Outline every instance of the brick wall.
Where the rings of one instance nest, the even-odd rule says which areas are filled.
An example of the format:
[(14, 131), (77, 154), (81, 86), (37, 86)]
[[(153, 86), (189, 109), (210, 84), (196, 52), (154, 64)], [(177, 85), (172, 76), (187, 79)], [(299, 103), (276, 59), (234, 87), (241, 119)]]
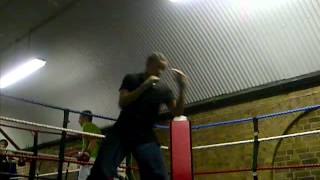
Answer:
[[(320, 87), (308, 89), (272, 97), (249, 102), (226, 107), (191, 115), (189, 118), (193, 125), (250, 117), (260, 114), (266, 114), (320, 103)], [(281, 141), (263, 142), (260, 145), (258, 163), (261, 166), (279, 166), (297, 164), (319, 163), (320, 151), (319, 135), (286, 139)], [(194, 172), (229, 169), (250, 168), (252, 161), (252, 144), (246, 145), (239, 145), (228, 147), (223, 147), (200, 150), (194, 150), (193, 154)], [(301, 112), (261, 121), (259, 123), (260, 132), (259, 137), (267, 137), (319, 129), (320, 125), (320, 121), (319, 110), (307, 113)], [(192, 131), (192, 141), (194, 146), (252, 139), (253, 131), (253, 127), (252, 123), (246, 123), (196, 130)], [(267, 171), (259, 172), (259, 178), (264, 180), (275, 179), (320, 179), (320, 169), (310, 169), (271, 171)], [(213, 175), (199, 176), (194, 178), (198, 180), (209, 180), (216, 179), (221, 180), (237, 179), (241, 180), (252, 179), (251, 172)], [(168, 132), (163, 132), (163, 130), (157, 130), (162, 144), (168, 144)], [(169, 160), (169, 153), (165, 152), (165, 157)]]
[[(320, 103), (320, 87), (316, 87), (308, 89), (249, 102), (239, 104), (194, 114), (188, 117), (191, 121), (193, 125), (241, 118), (281, 111)], [(261, 143), (259, 151), (258, 164), (261, 166), (278, 166), (314, 163), (319, 163), (320, 151), (319, 135), (309, 136)], [(250, 168), (252, 159), (252, 144), (240, 145), (199, 150), (193, 150), (194, 172), (228, 169)], [(267, 137), (319, 129), (320, 125), (320, 111), (313, 111), (308, 113), (296, 113), (261, 121), (259, 123), (260, 132), (259, 137)], [(219, 143), (242, 140), (252, 139), (253, 131), (252, 123), (246, 123), (196, 130), (192, 131), (192, 141), (194, 146)], [(320, 179), (320, 168), (312, 169), (298, 169), (270, 171), (259, 172), (259, 179), (269, 180), (305, 179), (303, 180)], [(200, 176), (195, 177), (196, 180), (247, 180), (252, 179), (251, 172), (242, 172), (238, 173)], [(48, 162), (40, 164), (40, 173), (56, 171), (57, 164)], [(160, 138), (160, 144), (169, 145), (169, 132), (165, 130), (156, 130)], [(42, 152), (58, 154), (57, 147), (52, 147), (42, 151)], [(168, 168), (170, 167), (169, 154), (165, 149), (164, 152)], [(71, 143), (67, 148), (79, 148), (79, 143)]]
[[(279, 142), (277, 148), (275, 149), (274, 162), (273, 164), (276, 166), (280, 166), (300, 164), (312, 164), (319, 163), (320, 153), (320, 135), (311, 135), (313, 136), (308, 136), (290, 139), (283, 140)], [(320, 125), (320, 116), (319, 111), (314, 111), (296, 120), (293, 125), (287, 128), (286, 133), (293, 133), (305, 131), (309, 131), (319, 129)], [(307, 168), (305, 169), (294, 169), (286, 171), (275, 171), (273, 175), (274, 179), (304, 179), (313, 180), (320, 179), (320, 168)]]

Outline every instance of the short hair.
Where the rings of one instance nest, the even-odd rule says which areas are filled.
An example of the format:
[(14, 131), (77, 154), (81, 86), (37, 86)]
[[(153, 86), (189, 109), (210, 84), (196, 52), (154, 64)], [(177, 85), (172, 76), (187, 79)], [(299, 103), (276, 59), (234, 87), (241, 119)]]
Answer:
[(152, 54), (148, 56), (147, 60), (147, 64), (157, 61), (164, 60), (164, 61), (168, 61), (168, 60), (163, 53), (159, 52), (153, 52)]
[(8, 146), (8, 141), (6, 139), (2, 139), (1, 138), (0, 143), (4, 142), (6, 147)]
[(81, 116), (82, 116), (86, 118), (91, 122), (92, 122), (93, 117), (92, 116), (92, 112), (89, 110), (85, 110), (81, 112)]

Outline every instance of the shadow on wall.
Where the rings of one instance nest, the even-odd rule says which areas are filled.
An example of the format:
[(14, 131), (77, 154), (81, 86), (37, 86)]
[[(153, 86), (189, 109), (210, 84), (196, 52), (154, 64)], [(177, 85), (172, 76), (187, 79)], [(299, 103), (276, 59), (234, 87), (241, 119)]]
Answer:
[[(274, 150), (272, 164), (273, 167), (285, 166), (298, 165), (303, 165), (314, 164), (319, 163), (320, 155), (320, 135), (310, 135), (312, 136), (307, 136), (284, 139), (279, 140)], [(319, 110), (313, 110), (302, 113), (291, 122), (287, 127), (282, 134), (284, 135), (293, 133), (310, 131), (318, 129), (320, 126), (320, 119)], [(272, 179), (276, 180), (279, 179), (291, 179), (308, 178), (312, 179), (319, 178), (320, 176), (319, 170), (315, 168), (302, 168), (296, 169), (275, 170), (271, 172)]]

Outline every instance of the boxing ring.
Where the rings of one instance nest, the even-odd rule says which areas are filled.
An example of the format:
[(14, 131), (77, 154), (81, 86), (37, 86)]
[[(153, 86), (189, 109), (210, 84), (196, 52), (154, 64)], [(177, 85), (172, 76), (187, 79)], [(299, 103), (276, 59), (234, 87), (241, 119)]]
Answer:
[[(161, 146), (162, 149), (170, 151), (171, 168), (170, 175), (172, 180), (192, 180), (196, 176), (202, 176), (216, 174), (244, 172), (251, 172), (253, 180), (258, 180), (258, 171), (264, 171), (290, 169), (317, 168), (320, 164), (303, 164), (280, 166), (259, 166), (258, 163), (259, 148), (261, 143), (283, 139), (307, 136), (316, 135), (320, 134), (320, 130), (308, 131), (283, 135), (259, 138), (259, 122), (269, 120), (272, 118), (298, 112), (306, 112), (320, 109), (320, 104), (313, 105), (270, 114), (265, 114), (247, 118), (211, 123), (200, 125), (191, 125), (187, 118), (182, 116), (174, 118), (174, 120), (170, 122), (170, 126), (160, 125), (156, 125), (155, 128), (169, 130), (170, 136), (170, 142), (169, 146)], [(79, 114), (84, 114), (79, 111), (50, 105), (16, 97), (0, 94), (2, 97), (11, 99), (48, 108), (59, 110), (64, 113), (62, 127), (51, 126), (49, 125), (31, 122), (19, 119), (2, 116), (0, 116), (0, 127), (14, 128), (33, 132), (34, 138), (34, 143), (31, 151), (24, 151), (12, 150), (0, 151), (0, 155), (10, 157), (22, 158), (30, 161), (29, 175), (21, 174), (10, 174), (12, 180), (21, 177), (25, 177), (29, 179), (47, 179), (46, 174), (36, 175), (36, 165), (37, 161), (51, 161), (58, 162), (58, 171), (49, 174), (55, 174), (57, 180), (62, 180), (64, 173), (67, 177), (68, 171), (63, 171), (63, 167), (64, 163), (69, 163), (85, 165), (86, 164), (93, 164), (93, 162), (88, 162), (78, 161), (77, 158), (65, 156), (65, 144), (67, 136), (88, 136), (98, 138), (108, 138), (103, 135), (84, 132), (67, 128), (68, 126), (70, 113)], [(241, 145), (242, 144), (252, 144), (252, 163), (250, 168), (240, 168), (216, 170), (198, 172), (194, 172), (192, 160), (192, 152), (201, 150)], [(197, 131), (208, 128), (229, 125), (241, 124), (242, 123), (252, 123), (252, 138), (238, 141), (234, 141), (196, 146), (192, 146), (192, 131)], [(57, 135), (61, 136), (60, 140), (59, 153), (58, 155), (47, 154), (38, 152), (38, 137), (39, 133), (44, 133)], [(93, 117), (105, 120), (115, 121), (116, 119), (99, 115), (92, 114)], [(130, 167), (121, 165), (122, 171), (128, 169), (138, 171), (138, 167)], [(7, 124), (10, 123), (23, 125), (27, 127), (20, 127)], [(76, 172), (79, 170), (71, 170), (68, 172)], [(6, 173), (0, 172), (1, 175)]]

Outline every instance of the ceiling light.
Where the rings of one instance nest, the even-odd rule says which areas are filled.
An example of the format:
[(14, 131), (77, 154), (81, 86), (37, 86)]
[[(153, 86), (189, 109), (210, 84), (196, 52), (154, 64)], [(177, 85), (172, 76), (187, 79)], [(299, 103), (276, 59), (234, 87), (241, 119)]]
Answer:
[(21, 80), (30, 75), (39, 69), (43, 67), (46, 63), (46, 62), (40, 59), (32, 59), (27, 62), (19, 66), (8, 73), (0, 77), (0, 88), (5, 88)]

